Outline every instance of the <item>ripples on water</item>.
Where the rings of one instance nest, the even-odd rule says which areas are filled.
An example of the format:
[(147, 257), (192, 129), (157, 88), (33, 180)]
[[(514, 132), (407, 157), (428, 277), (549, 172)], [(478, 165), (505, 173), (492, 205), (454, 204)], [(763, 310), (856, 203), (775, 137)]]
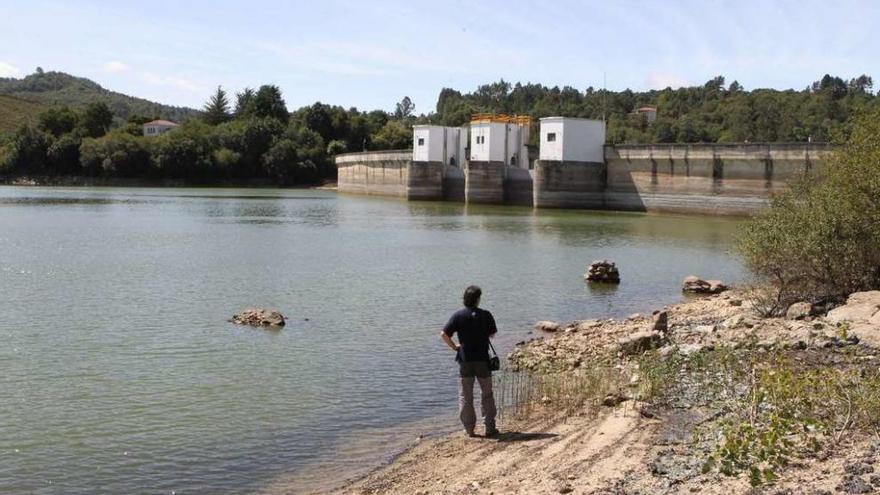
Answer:
[[(437, 335), (468, 283), (484, 287), (484, 307), (493, 311), (501, 329), (499, 353), (526, 337), (534, 320), (626, 315), (679, 300), (680, 279), (692, 273), (738, 281), (742, 269), (728, 251), (737, 222), (721, 219), (483, 207), (348, 197), (321, 191), (190, 189), (61, 189), (0, 187), (0, 382), (0, 493), (246, 493), (275, 486), (302, 491), (346, 478), (376, 465), (417, 432), (439, 432), (454, 426), (456, 399), (454, 362)], [(285, 330), (268, 331), (230, 325), (225, 319), (250, 304), (278, 308), (291, 319)], [(617, 288), (590, 289), (581, 280), (587, 263), (606, 256), (620, 263), (623, 283)]]

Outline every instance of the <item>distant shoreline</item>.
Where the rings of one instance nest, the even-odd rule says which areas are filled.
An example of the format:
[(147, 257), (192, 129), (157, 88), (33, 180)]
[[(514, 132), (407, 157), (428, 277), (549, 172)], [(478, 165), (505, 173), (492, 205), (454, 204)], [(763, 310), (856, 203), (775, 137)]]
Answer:
[(0, 176), (0, 185), (15, 186), (48, 187), (191, 187), (235, 187), (258, 188), (311, 189), (336, 190), (336, 181), (326, 181), (322, 183), (314, 184), (282, 185), (267, 179), (221, 180), (197, 180), (141, 178), (95, 177), (75, 176)]

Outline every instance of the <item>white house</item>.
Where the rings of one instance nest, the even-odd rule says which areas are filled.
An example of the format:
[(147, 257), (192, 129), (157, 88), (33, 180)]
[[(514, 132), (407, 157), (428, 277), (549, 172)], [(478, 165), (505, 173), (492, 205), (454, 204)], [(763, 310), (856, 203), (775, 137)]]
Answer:
[(652, 106), (645, 106), (637, 109), (632, 113), (644, 116), (646, 122), (650, 124), (655, 122), (657, 118), (657, 108)]
[(448, 127), (436, 125), (414, 125), (413, 130), (413, 162), (437, 162), (460, 167), (465, 154), (466, 130), (458, 127)]
[(178, 127), (178, 124), (165, 120), (155, 120), (143, 124), (143, 136), (157, 136), (165, 133), (174, 128)]
[(604, 162), (605, 123), (599, 120), (563, 117), (549, 117), (540, 119), (540, 140), (539, 159), (543, 161)]
[(485, 116), (483, 117), (475, 117), (470, 126), (470, 161), (502, 162), (507, 165), (525, 169), (529, 168), (527, 144), (529, 137), (529, 122), (527, 118), (518, 122), (513, 118), (509, 118), (505, 116), (493, 117)]

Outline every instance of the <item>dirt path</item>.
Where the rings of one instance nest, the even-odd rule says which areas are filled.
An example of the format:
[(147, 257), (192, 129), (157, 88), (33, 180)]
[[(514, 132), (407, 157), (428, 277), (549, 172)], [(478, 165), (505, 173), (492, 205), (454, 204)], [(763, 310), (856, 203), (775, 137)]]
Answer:
[(333, 493), (341, 494), (406, 493), (410, 494), (485, 493), (505, 494), (530, 493), (565, 493), (577, 486), (577, 493), (585, 493), (611, 486), (620, 478), (647, 465), (644, 456), (650, 452), (650, 441), (656, 421), (644, 418), (627, 402), (598, 417), (573, 416), (563, 420), (547, 420), (534, 422), (522, 431), (507, 431), (497, 439), (471, 438), (455, 435), (421, 443), (403, 455), (394, 463), (347, 487)]

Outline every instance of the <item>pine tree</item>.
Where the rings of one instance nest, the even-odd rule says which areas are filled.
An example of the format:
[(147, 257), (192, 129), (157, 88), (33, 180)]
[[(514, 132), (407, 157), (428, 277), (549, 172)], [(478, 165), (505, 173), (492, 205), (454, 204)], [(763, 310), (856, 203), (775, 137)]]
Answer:
[(216, 125), (230, 120), (231, 116), (229, 110), (229, 104), (226, 93), (219, 85), (216, 92), (204, 106), (204, 121), (211, 125)]

